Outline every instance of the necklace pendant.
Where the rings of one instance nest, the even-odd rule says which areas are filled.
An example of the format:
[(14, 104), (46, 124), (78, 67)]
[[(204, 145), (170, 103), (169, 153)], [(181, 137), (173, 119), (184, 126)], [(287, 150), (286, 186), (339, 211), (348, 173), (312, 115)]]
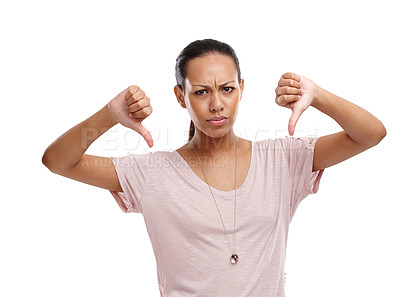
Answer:
[(238, 260), (239, 259), (237, 254), (233, 254), (230, 259), (232, 259), (229, 261), (233, 264), (235, 264)]

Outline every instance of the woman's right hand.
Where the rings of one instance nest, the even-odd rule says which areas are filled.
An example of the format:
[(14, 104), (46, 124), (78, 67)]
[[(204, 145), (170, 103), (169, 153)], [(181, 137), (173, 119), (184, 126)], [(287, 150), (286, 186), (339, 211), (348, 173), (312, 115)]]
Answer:
[(126, 127), (132, 129), (142, 135), (149, 147), (153, 147), (153, 140), (152, 136), (148, 130), (142, 126), (141, 122), (146, 118), (152, 113), (152, 108), (150, 104), (150, 100), (142, 90), (138, 86), (132, 85), (120, 93), (113, 99), (108, 103), (108, 108), (111, 113), (114, 120)]

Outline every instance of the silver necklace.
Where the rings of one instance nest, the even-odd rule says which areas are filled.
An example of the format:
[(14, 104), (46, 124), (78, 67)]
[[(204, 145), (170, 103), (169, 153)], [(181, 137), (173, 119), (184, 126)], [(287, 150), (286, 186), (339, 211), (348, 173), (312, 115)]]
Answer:
[[(236, 217), (236, 184), (237, 164), (237, 158), (238, 138), (236, 138), (236, 154), (235, 175), (235, 196), (234, 217), (234, 249), (231, 248), (231, 252), (230, 263), (235, 264), (239, 259), (238, 255), (234, 252), (235, 246), (235, 241)], [(214, 196), (213, 193), (204, 173), (204, 171), (202, 163), (199, 157), (195, 146), (193, 142), (194, 149), (198, 158), (200, 162), (203, 174), (210, 191), (213, 198), (220, 217), (224, 230), (225, 235), (228, 239), (229, 244), (230, 246), (230, 242), (226, 232), (226, 229), (220, 212), (218, 207)]]

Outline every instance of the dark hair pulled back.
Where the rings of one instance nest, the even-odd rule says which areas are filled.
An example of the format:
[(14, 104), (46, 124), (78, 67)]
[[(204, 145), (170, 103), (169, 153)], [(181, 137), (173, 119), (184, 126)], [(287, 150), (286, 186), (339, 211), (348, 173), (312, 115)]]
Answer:
[[(225, 55), (232, 57), (235, 63), (237, 70), (238, 76), (238, 80), (240, 83), (241, 75), (239, 61), (233, 48), (229, 45), (225, 43), (212, 39), (204, 39), (192, 42), (183, 49), (179, 55), (176, 60), (175, 73), (177, 85), (184, 91), (184, 82), (186, 78), (186, 67), (188, 62), (193, 59), (199, 57), (209, 54), (213, 53), (217, 53)], [(193, 138), (195, 131), (195, 126), (192, 120), (190, 124), (189, 137), (188, 142)]]

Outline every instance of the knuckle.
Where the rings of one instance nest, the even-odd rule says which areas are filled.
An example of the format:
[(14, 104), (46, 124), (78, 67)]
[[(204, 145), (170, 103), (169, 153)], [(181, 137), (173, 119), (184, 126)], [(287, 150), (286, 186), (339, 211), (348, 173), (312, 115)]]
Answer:
[(140, 108), (144, 108), (147, 104), (145, 101), (146, 100), (139, 100), (137, 103)]
[(144, 108), (143, 111), (144, 115), (146, 116), (150, 115), (151, 112), (149, 108)]
[(142, 97), (146, 97), (146, 95), (144, 91), (142, 90), (140, 90), (139, 93), (140, 93)]
[(128, 92), (132, 95), (136, 93), (137, 93), (137, 92), (139, 89), (139, 87), (135, 85), (133, 85), (128, 88)]
[(138, 91), (134, 94), (131, 96), (136, 100), (140, 100), (144, 98), (143, 93), (144, 92), (140, 90)]

